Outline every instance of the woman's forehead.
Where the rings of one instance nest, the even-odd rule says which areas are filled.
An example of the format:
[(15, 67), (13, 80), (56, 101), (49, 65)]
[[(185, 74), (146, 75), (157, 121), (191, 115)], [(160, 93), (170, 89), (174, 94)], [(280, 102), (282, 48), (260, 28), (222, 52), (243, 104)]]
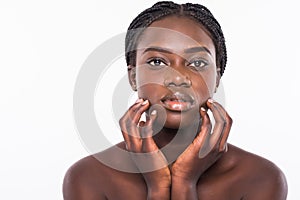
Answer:
[(215, 53), (214, 43), (208, 34), (207, 34), (205, 29), (198, 23), (188, 18), (184, 17), (179, 17), (174, 16), (170, 17), (167, 17), (157, 21), (153, 22), (150, 26), (145, 29), (139, 39), (137, 48), (147, 48), (151, 46), (161, 47), (175, 51), (184, 51), (184, 49), (194, 48), (195, 47), (202, 46), (208, 49), (213, 53)]

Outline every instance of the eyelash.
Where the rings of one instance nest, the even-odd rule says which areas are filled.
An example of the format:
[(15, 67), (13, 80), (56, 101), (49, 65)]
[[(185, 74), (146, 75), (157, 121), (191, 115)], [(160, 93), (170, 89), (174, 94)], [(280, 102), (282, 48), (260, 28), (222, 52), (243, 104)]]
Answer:
[[(156, 69), (159, 69), (168, 65), (166, 61), (164, 59), (160, 58), (152, 58), (147, 61), (147, 64)], [(190, 62), (188, 62), (188, 66), (191, 66), (192, 67), (196, 70), (200, 70), (207, 66), (208, 64), (208, 62), (200, 58), (197, 58), (195, 59)], [(193, 66), (191, 65), (196, 63), (195, 62), (200, 62), (200, 66)], [(154, 65), (156, 64), (152, 62), (159, 62), (159, 65)], [(164, 65), (161, 65), (162, 64)]]
[[(147, 64), (150, 65), (150, 66), (156, 68), (154, 69), (159, 69), (165, 66), (167, 66), (166, 62), (162, 59), (160, 58), (151, 58), (151, 60), (150, 58), (148, 62), (147, 60)], [(161, 63), (159, 64), (163, 63), (163, 65), (156, 65), (153, 63), (152, 65), (151, 63), (156, 61), (158, 61)]]
[(200, 66), (191, 66), (195, 68), (197, 69), (195, 70), (200, 70), (204, 68), (208, 65), (208, 62), (202, 59), (196, 58), (198, 59), (195, 59), (190, 62), (189, 63), (188, 65), (190, 66), (194, 63), (195, 65), (196, 62), (200, 62)]

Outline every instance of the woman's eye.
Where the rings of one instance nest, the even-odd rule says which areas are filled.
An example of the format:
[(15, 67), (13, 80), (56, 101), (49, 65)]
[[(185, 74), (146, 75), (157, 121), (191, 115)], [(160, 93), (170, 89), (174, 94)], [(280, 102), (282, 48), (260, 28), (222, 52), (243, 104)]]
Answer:
[(160, 59), (152, 59), (146, 63), (148, 63), (148, 64), (154, 67), (159, 67), (166, 66), (166, 63)]
[(191, 66), (196, 68), (200, 68), (198, 69), (203, 68), (208, 64), (206, 61), (202, 60), (195, 60), (191, 62), (190, 61), (189, 66)]

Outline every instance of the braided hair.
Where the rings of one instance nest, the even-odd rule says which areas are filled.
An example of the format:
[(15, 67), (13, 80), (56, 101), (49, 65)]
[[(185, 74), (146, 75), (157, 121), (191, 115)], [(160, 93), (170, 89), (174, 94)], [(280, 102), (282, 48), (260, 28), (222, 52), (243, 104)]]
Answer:
[(190, 18), (194, 20), (206, 28), (210, 35), (212, 39), (216, 49), (216, 59), (217, 67), (220, 68), (220, 72), (221, 76), (223, 75), (225, 68), (227, 60), (227, 54), (224, 36), (220, 25), (209, 10), (205, 6), (198, 4), (187, 3), (185, 4), (177, 4), (171, 1), (162, 1), (155, 4), (151, 7), (145, 10), (138, 15), (131, 23), (128, 29), (125, 40), (125, 54), (127, 66), (131, 65), (132, 66), (136, 66), (136, 48), (139, 36), (142, 34), (142, 31), (155, 21), (171, 15), (184, 16)]

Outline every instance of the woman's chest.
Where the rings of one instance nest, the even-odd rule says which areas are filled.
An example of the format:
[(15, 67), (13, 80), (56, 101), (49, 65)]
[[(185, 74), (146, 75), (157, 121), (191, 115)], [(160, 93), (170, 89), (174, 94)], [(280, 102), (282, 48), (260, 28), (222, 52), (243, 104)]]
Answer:
[[(238, 200), (242, 199), (241, 189), (235, 182), (231, 177), (224, 177), (223, 180), (219, 178), (210, 179), (202, 180), (200, 179), (197, 186), (198, 199), (213, 200), (219, 199), (226, 200)], [(114, 183), (109, 187), (109, 191), (106, 191), (106, 196), (108, 200), (128, 199), (133, 200), (140, 200), (147, 199), (147, 187), (142, 177), (135, 176), (133, 177), (123, 177), (115, 178)], [(182, 187), (186, 187), (183, 184)]]

